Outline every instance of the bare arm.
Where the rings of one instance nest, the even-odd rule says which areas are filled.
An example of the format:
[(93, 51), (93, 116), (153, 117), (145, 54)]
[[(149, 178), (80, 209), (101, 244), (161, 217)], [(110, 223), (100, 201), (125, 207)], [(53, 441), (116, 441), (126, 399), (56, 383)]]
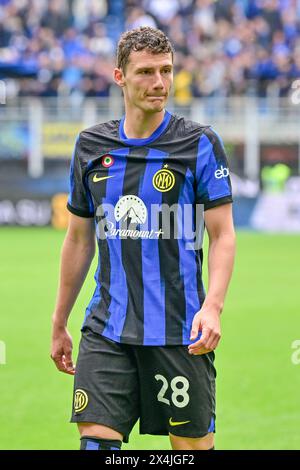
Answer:
[(232, 273), (235, 253), (235, 236), (232, 215), (232, 208), (231, 204), (227, 204), (205, 211), (205, 222), (209, 238), (208, 265), (208, 269), (209, 279), (207, 295), (203, 305), (200, 311), (196, 313), (193, 322), (191, 336), (191, 340), (195, 339), (198, 335), (199, 330), (202, 330), (202, 338), (188, 347), (191, 354), (203, 354), (216, 348), (219, 342), (221, 336), (220, 317), (223, 308), (225, 297)]
[(72, 360), (72, 339), (67, 330), (67, 324), (68, 318), (85, 279), (95, 252), (95, 243), (94, 224), (92, 218), (84, 218), (71, 214), (68, 229), (63, 245), (61, 257), (61, 261), (60, 278), (56, 303), (52, 319), (53, 324), (52, 337), (51, 356), (55, 363), (57, 368), (63, 372), (74, 374), (74, 368)]

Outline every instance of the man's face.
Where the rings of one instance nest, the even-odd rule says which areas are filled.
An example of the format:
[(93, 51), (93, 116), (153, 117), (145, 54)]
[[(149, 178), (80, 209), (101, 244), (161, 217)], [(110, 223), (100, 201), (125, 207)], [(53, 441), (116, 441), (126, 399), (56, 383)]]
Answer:
[(115, 69), (115, 77), (116, 81), (119, 85), (123, 86), (125, 99), (129, 104), (137, 107), (146, 112), (159, 112), (163, 110), (166, 104), (170, 91), (173, 80), (173, 66), (171, 53), (153, 54), (145, 50), (141, 51), (134, 51), (130, 53), (129, 60), (127, 64), (125, 73), (119, 69)]

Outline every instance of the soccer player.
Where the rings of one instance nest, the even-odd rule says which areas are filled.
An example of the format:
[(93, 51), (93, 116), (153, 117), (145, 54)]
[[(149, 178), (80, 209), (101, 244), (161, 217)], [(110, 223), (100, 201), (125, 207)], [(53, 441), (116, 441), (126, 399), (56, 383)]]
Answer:
[[(53, 319), (53, 335), (51, 356), (59, 370), (75, 376), (72, 421), (77, 423), (81, 438), (81, 449), (94, 450), (120, 449), (122, 441), (127, 442), (135, 422), (140, 419), (140, 434), (169, 435), (172, 449), (210, 450), (214, 448), (215, 416), (215, 381), (214, 352), (221, 337), (220, 316), (233, 267), (235, 239), (232, 217), (232, 199), (227, 160), (221, 140), (212, 128), (171, 114), (165, 108), (173, 80), (173, 47), (162, 31), (148, 27), (142, 27), (123, 34), (119, 40), (114, 80), (123, 91), (126, 115), (121, 119), (98, 124), (81, 132), (77, 140), (71, 166), (71, 184), (68, 208), (71, 213), (69, 225), (62, 251), (60, 283)], [(97, 242), (99, 259), (95, 275), (96, 289), (86, 310), (76, 370), (72, 360), (72, 341), (67, 329), (67, 320), (84, 281), (95, 251), (95, 238)], [(209, 237), (208, 271), (209, 281), (206, 295), (202, 281), (202, 250), (197, 238), (204, 221)]]

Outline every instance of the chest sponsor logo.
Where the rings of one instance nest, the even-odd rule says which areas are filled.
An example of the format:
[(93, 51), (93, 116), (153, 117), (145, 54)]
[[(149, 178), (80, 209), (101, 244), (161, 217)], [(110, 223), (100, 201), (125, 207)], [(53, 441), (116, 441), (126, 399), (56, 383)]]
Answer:
[[(145, 224), (148, 218), (148, 213), (147, 208), (142, 199), (135, 195), (127, 195), (122, 197), (121, 197), (115, 206), (111, 206), (107, 204), (98, 206), (96, 214), (99, 218), (99, 221), (97, 225), (97, 236), (102, 239), (107, 238), (113, 238), (117, 237), (124, 238), (131, 238), (136, 239), (141, 238), (152, 239), (159, 238), (164, 232), (157, 226), (148, 230), (148, 225)], [(117, 222), (119, 227), (117, 229)]]
[(198, 249), (202, 246), (202, 242), (204, 229), (204, 206), (200, 204), (171, 204), (145, 204), (143, 200), (136, 195), (132, 194), (128, 194), (121, 197), (113, 204), (106, 202), (99, 204), (96, 210), (96, 231), (97, 239), (101, 240), (110, 239), (124, 239), (128, 238), (137, 239), (182, 239), (186, 250), (193, 250)]
[(175, 177), (173, 173), (169, 170), (167, 169), (168, 165), (165, 165), (163, 169), (159, 170), (154, 174), (152, 182), (155, 189), (161, 192), (165, 192), (170, 191), (173, 187), (175, 183)]
[(134, 195), (126, 195), (120, 199), (117, 203), (115, 207), (115, 211), (114, 212), (115, 218), (118, 222), (123, 221), (128, 225), (132, 223), (137, 224), (141, 224), (145, 223), (147, 216), (147, 209), (143, 201), (138, 197)]
[(225, 167), (224, 168), (221, 164), (221, 168), (215, 171), (215, 178), (218, 179), (225, 178), (229, 176), (229, 169)]

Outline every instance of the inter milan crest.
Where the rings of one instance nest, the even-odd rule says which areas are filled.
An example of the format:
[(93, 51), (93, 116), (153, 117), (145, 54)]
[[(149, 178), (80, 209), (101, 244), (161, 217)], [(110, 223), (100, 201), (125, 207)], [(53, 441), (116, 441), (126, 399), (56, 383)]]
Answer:
[(169, 170), (167, 169), (168, 165), (164, 165), (164, 167), (160, 170), (159, 170), (154, 174), (152, 182), (155, 189), (161, 192), (166, 192), (172, 189), (175, 183), (175, 177), (173, 173)]
[(74, 409), (76, 413), (78, 413), (84, 410), (88, 404), (88, 397), (87, 393), (83, 390), (82, 389), (78, 389), (75, 391), (74, 400)]
[(108, 168), (112, 166), (114, 162), (114, 161), (113, 157), (107, 154), (102, 157), (101, 162), (103, 167)]

